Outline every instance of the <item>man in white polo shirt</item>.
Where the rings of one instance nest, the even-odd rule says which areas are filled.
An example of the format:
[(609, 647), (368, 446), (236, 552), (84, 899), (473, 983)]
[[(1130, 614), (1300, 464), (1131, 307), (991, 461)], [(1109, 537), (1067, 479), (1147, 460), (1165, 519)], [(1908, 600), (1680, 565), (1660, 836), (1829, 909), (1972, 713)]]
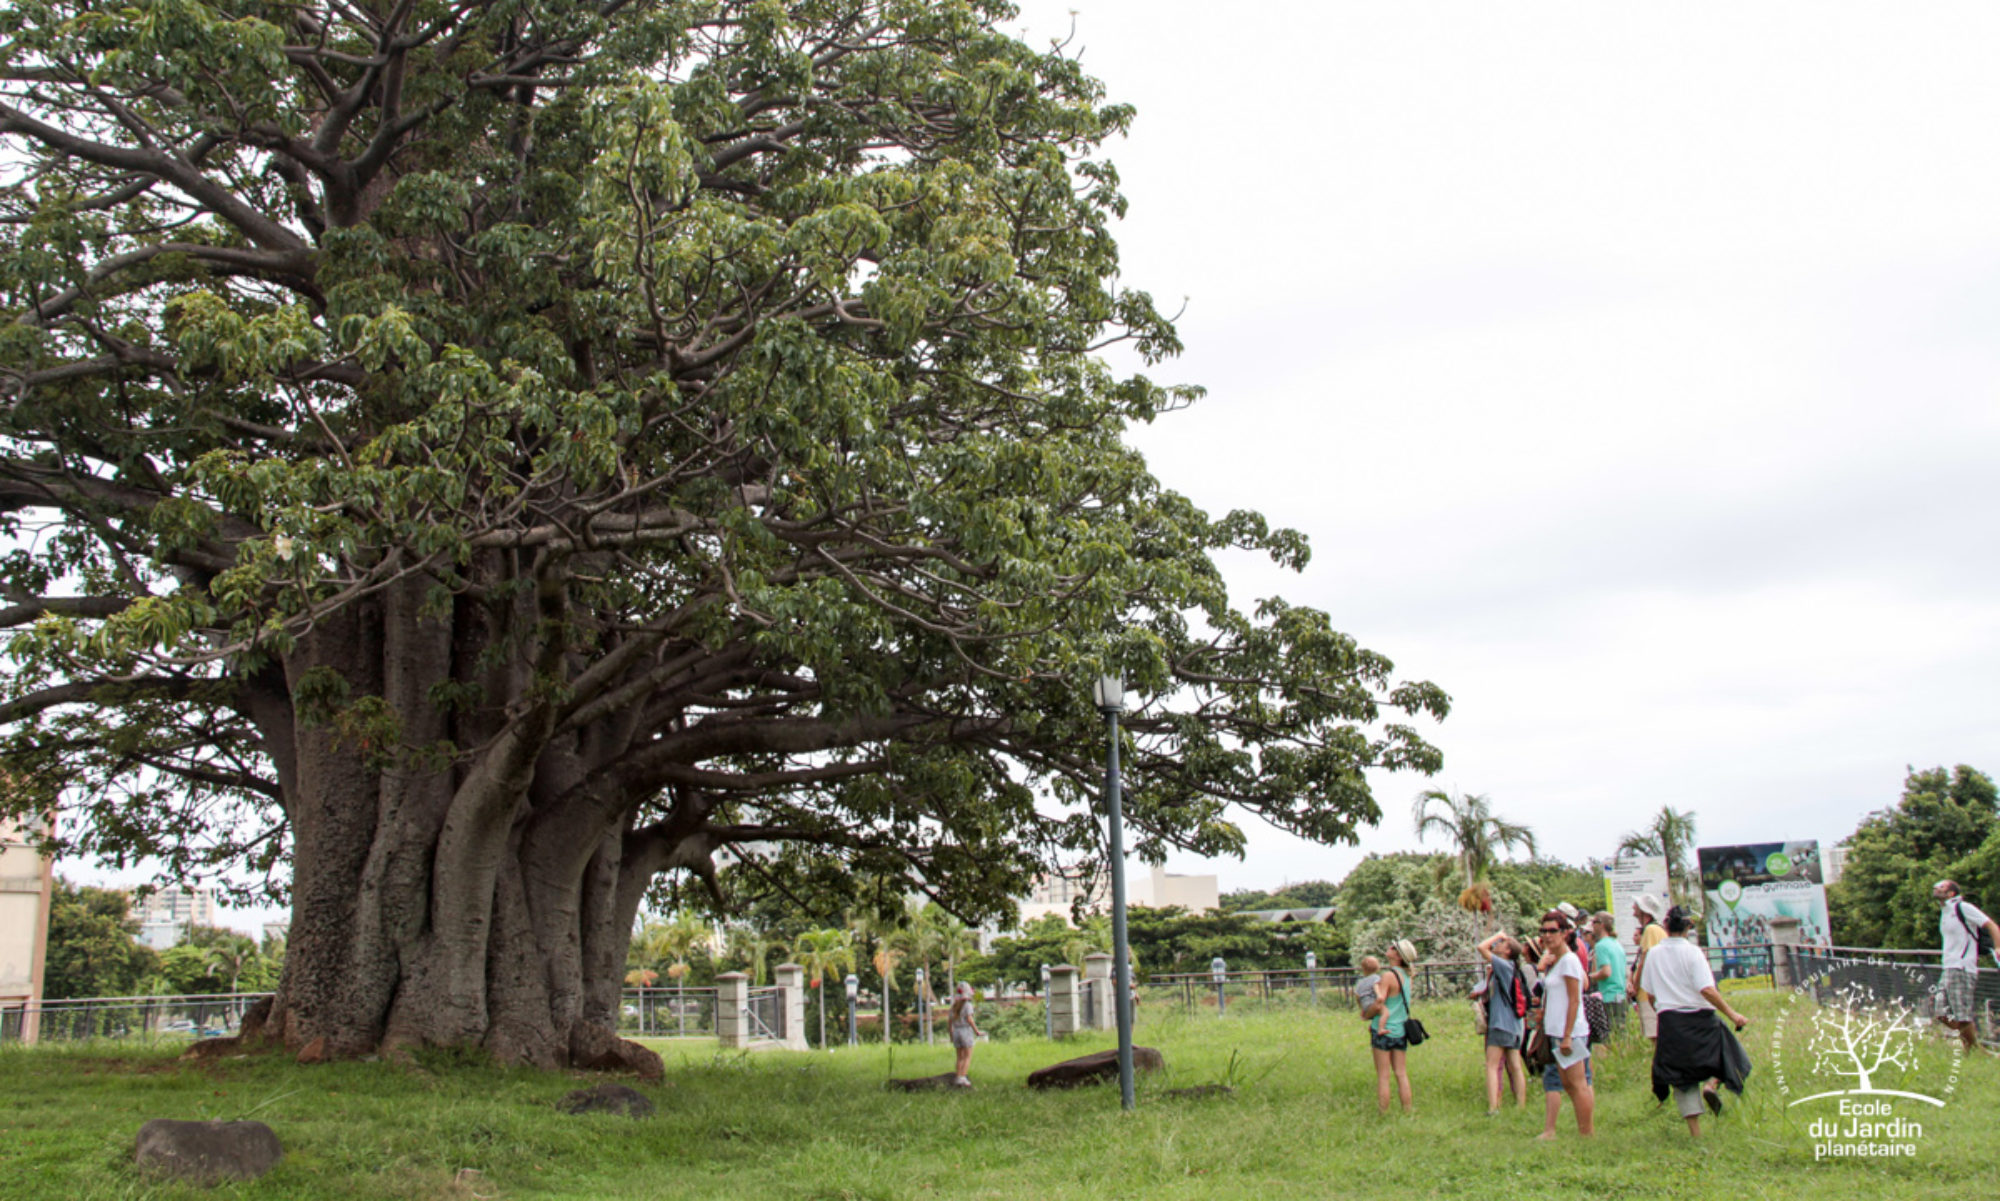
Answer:
[(1934, 885), (1933, 898), (1941, 904), (1940, 924), (1943, 972), (1941, 1006), (1937, 1021), (1957, 1030), (1965, 1049), (1975, 1048), (1977, 1040), (1974, 994), (1978, 970), (1978, 935), (1984, 929), (1991, 937), (1996, 965), (2000, 965), (2000, 924), (1963, 898), (1955, 880), (1941, 880)]

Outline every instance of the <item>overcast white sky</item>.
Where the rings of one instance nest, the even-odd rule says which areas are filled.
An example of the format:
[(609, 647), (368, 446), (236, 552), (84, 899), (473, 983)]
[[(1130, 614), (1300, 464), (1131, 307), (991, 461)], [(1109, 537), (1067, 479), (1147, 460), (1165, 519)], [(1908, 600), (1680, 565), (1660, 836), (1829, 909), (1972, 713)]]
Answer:
[(1357, 849), (1324, 850), (1256, 825), (1247, 862), (1175, 858), (1170, 869), (1219, 871), (1225, 889), (1342, 875), (1365, 851), (1412, 847), (1409, 801), (1424, 786), (1489, 794), (1502, 814), (1533, 825), (1547, 851), (1574, 860), (1605, 853), (1664, 804), (1697, 811), (1702, 844), (1841, 836), (1897, 795), (1907, 764), (1999, 767), (2000, 599), (1995, 530), (2000, 462), (2000, 71), (2000, 6), (1987, 3), (1672, 5), (1270, 2), (1229, 6), (1160, 0), (1028, 2), (1018, 23), (1038, 45), (1075, 27), (1072, 51), (1140, 116), (1130, 138), (1110, 148), (1133, 208), (1120, 233), (1126, 281), (1176, 308), (1188, 353), (1155, 374), (1209, 387), (1207, 401), (1136, 435), (1161, 479), (1215, 512), (1246, 506), (1310, 535), (1316, 558), (1302, 577), (1233, 561), (1238, 604), (1273, 593), (1330, 611), (1338, 626), (1454, 696), (1454, 715), (1432, 731), (1447, 760), (1438, 778), (1378, 777), (1385, 820)]

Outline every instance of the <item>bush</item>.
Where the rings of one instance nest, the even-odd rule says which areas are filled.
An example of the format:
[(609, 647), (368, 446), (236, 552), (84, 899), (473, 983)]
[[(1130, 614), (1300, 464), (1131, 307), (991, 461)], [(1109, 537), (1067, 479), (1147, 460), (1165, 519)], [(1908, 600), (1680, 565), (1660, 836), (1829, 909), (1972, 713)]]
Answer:
[(1019, 1038), (1042, 1039), (1046, 1037), (1046, 1005), (1040, 998), (1003, 1003), (979, 1016), (979, 1026), (993, 1041), (1007, 1041)]

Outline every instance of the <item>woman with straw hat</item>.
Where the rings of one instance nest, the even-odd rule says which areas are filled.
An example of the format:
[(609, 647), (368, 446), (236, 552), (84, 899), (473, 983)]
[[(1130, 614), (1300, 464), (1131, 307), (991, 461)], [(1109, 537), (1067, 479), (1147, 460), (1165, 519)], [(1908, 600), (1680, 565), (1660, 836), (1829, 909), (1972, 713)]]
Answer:
[(1413, 1109), (1413, 1094), (1406, 1063), (1408, 1043), (1405, 1032), (1409, 1018), (1410, 970), (1416, 960), (1416, 952), (1411, 940), (1397, 939), (1386, 950), (1389, 970), (1379, 982), (1371, 1027), (1371, 1048), (1377, 1072), (1378, 1109), (1385, 1113), (1389, 1111), (1392, 1078), (1403, 1109), (1406, 1113)]

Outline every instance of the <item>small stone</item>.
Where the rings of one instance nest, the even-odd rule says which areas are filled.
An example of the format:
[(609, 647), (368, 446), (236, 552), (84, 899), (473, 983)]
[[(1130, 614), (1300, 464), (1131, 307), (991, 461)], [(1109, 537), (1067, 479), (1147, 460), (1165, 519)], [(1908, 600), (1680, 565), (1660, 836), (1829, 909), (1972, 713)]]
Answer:
[(885, 1087), (890, 1089), (911, 1092), (950, 1089), (969, 1089), (973, 1086), (969, 1082), (960, 1086), (954, 1073), (948, 1072), (940, 1075), (918, 1078), (890, 1079), (885, 1082)]
[(257, 1121), (210, 1122), (155, 1119), (142, 1126), (135, 1142), (135, 1164), (142, 1169), (205, 1186), (229, 1180), (254, 1180), (264, 1175), (283, 1158), (282, 1146), (270, 1127)]
[(574, 1090), (558, 1102), (558, 1108), (569, 1114), (578, 1114), (604, 1112), (621, 1114), (637, 1119), (651, 1116), (655, 1111), (654, 1103), (643, 1094), (627, 1086), (607, 1083), (588, 1089)]
[(295, 1059), (297, 1063), (303, 1065), (314, 1065), (326, 1062), (329, 1056), (327, 1039), (322, 1036), (309, 1041), (300, 1051)]

